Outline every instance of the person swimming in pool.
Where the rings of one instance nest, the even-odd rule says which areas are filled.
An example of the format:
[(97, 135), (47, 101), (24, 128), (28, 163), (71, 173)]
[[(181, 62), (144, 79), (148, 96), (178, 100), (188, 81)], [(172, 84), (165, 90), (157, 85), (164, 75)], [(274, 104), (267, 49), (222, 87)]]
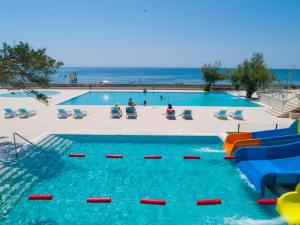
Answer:
[(163, 95), (160, 95), (160, 99), (162, 102), (163, 98)]

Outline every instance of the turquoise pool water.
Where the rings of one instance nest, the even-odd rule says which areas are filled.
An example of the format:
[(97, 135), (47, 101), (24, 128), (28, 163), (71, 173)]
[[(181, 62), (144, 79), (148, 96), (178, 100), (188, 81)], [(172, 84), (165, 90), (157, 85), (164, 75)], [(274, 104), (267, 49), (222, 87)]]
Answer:
[[(18, 92), (13, 92), (5, 93), (0, 95), (2, 97), (14, 97), (12, 98), (17, 97), (30, 97), (34, 96), (28, 93), (26, 93), (22, 91), (16, 91)], [(55, 91), (38, 91), (41, 93), (47, 96), (51, 96), (59, 94), (61, 92)]]
[(166, 105), (170, 103), (175, 106), (222, 106), (245, 107), (258, 107), (259, 105), (255, 103), (248, 100), (225, 93), (213, 92), (209, 93), (199, 92), (149, 92), (145, 93), (141, 92), (107, 92), (91, 91), (76, 97), (70, 99), (59, 104), (60, 105), (112, 105), (117, 102), (122, 105), (127, 105), (129, 98), (133, 98), (133, 101), (138, 105), (142, 105), (145, 99), (148, 105)]
[[(208, 224), (247, 224), (242, 221), (264, 221), (268, 222), (277, 217), (274, 206), (262, 206), (254, 203), (259, 197), (243, 178), (232, 162), (223, 159), (224, 154), (221, 150), (221, 141), (218, 137), (150, 136), (109, 136), (87, 135), (51, 135), (40, 143), (42, 150), (23, 151), (17, 162), (7, 163), (5, 169), (1, 167), (2, 178), (11, 175), (12, 179), (0, 180), (9, 186), (1, 194), (2, 201), (1, 210), (2, 224), (58, 224), (62, 225), (77, 224), (173, 224), (177, 225)], [(168, 203), (164, 206), (152, 205), (145, 205), (138, 203), (141, 198), (165, 199)], [(85, 202), (87, 197), (112, 197), (111, 204), (89, 204)], [(28, 201), (28, 194), (43, 194), (53, 194), (54, 199), (50, 201)], [(198, 206), (194, 203), (198, 199), (211, 199), (218, 198), (222, 199), (222, 205)], [(124, 154), (124, 159), (106, 159), (105, 154)], [(201, 160), (183, 160), (182, 155), (201, 155)], [(86, 153), (86, 158), (69, 158), (68, 153)], [(157, 160), (143, 159), (144, 155), (161, 155), (163, 159)]]

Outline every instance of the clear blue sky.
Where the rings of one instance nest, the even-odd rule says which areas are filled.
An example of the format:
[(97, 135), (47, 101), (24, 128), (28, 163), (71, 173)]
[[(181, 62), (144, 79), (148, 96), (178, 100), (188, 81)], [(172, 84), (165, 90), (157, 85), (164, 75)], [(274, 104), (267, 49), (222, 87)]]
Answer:
[(269, 66), (275, 68), (289, 68), (293, 65), (300, 68), (300, 0), (76, 0), (0, 0), (0, 42), (14, 43), (20, 41), (28, 42), (35, 47), (46, 47), (51, 56), (64, 62), (66, 66), (190, 66), (199, 67), (202, 63), (220, 60), (225, 67), (233, 67), (254, 52), (263, 52)]

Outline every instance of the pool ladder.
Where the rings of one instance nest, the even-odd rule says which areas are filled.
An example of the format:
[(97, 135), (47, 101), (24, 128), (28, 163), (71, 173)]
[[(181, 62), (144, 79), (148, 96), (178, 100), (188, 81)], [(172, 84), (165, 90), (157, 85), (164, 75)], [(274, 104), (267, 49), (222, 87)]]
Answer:
[(16, 136), (20, 138), (26, 142), (27, 143), (28, 143), (37, 148), (39, 148), (38, 146), (27, 139), (23, 136), (16, 132), (14, 132), (13, 135), (14, 146), (16, 159), (18, 158), (18, 147), (16, 141)]

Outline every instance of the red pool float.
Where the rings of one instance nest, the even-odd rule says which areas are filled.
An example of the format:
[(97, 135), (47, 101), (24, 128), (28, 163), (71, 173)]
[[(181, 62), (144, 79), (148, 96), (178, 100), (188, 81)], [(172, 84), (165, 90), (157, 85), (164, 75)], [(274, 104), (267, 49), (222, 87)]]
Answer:
[(198, 200), (196, 201), (197, 205), (208, 205), (221, 204), (221, 199), (209, 199), (207, 200)]
[(100, 197), (96, 198), (87, 198), (86, 202), (87, 201), (89, 203), (110, 203), (111, 202), (111, 198), (106, 197), (102, 198), (98, 198)]
[(123, 155), (117, 154), (108, 154), (107, 153), (106, 158), (123, 158)]
[(85, 154), (73, 153), (72, 153), (67, 156), (71, 157), (85, 157)]
[(269, 205), (276, 204), (277, 203), (277, 199), (257, 199), (257, 204), (265, 205)]
[(153, 199), (144, 199), (144, 198), (140, 200), (140, 203), (145, 204), (150, 204), (161, 205), (165, 205), (166, 203), (166, 201), (165, 200)]
[(200, 156), (183, 156), (184, 159), (200, 159)]
[(148, 155), (143, 157), (146, 159), (159, 159), (163, 158), (159, 155)]
[(28, 198), (30, 200), (52, 200), (53, 198), (53, 196), (49, 194), (32, 194), (34, 195), (29, 195)]

